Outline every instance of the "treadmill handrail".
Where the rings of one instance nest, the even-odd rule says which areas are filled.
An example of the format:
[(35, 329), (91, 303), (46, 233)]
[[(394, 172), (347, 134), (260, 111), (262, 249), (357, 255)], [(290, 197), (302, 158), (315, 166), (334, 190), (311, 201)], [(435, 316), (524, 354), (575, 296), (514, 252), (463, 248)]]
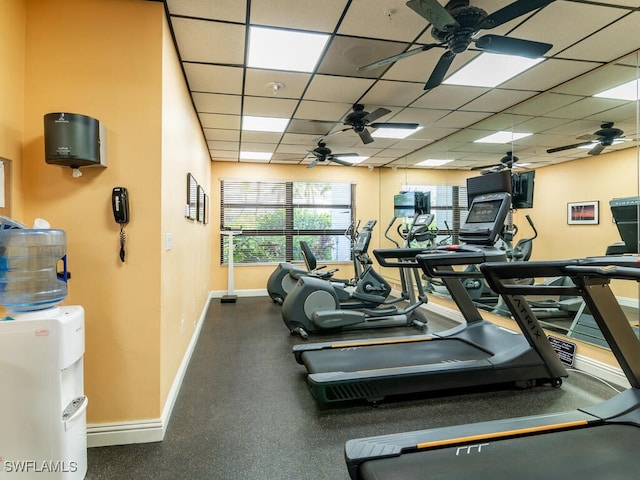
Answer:
[[(407, 268), (421, 268), (415, 260), (416, 255), (428, 251), (428, 249), (417, 247), (413, 248), (402, 248), (380, 249), (374, 249), (373, 253), (379, 264), (384, 267)], [(391, 259), (397, 259), (402, 261), (395, 262), (388, 260)]]
[(522, 278), (558, 277), (567, 275), (566, 266), (571, 262), (578, 262), (575, 260), (566, 260), (562, 261), (538, 261), (516, 262), (493, 262), (480, 265), (480, 269), (491, 289), (500, 294), (515, 295), (559, 295), (576, 296), (580, 295), (579, 289), (574, 285), (550, 285), (538, 283), (530, 284), (517, 284), (504, 281)]
[(637, 267), (626, 267), (617, 265), (599, 266), (573, 265), (566, 266), (566, 271), (571, 274), (589, 275), (603, 277), (611, 279), (630, 280), (640, 281), (640, 265)]
[(416, 256), (416, 260), (426, 275), (433, 278), (481, 278), (484, 276), (481, 271), (466, 271), (438, 268), (473, 264), (478, 265), (490, 261), (494, 262), (507, 259), (505, 252), (494, 247), (481, 247), (469, 245), (453, 245), (451, 246), (443, 246)]

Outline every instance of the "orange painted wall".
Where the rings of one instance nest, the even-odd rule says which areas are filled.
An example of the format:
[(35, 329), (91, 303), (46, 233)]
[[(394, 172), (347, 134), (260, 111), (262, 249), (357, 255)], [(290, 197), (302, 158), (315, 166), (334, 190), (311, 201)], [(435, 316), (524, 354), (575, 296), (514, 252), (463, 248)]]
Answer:
[[(72, 274), (66, 304), (82, 304), (86, 311), (85, 389), (89, 399), (88, 424), (158, 418), (208, 294), (209, 258), (204, 254), (197, 265), (190, 263), (193, 251), (208, 251), (209, 242), (205, 227), (193, 225), (183, 217), (186, 172), (196, 170), (201, 178), (208, 178), (210, 162), (182, 78), (161, 3), (136, 0), (26, 0), (26, 15), (23, 176), (24, 210), (21, 220), (30, 223), (39, 216), (67, 232), (69, 268)], [(43, 114), (60, 111), (80, 113), (99, 119), (106, 128), (108, 168), (85, 168), (81, 178), (72, 178), (70, 169), (44, 163)], [(131, 221), (125, 228), (127, 236), (127, 262), (119, 260), (119, 227), (113, 220), (110, 204), (111, 191), (114, 186), (127, 186), (131, 201)], [(164, 251), (165, 232), (175, 235), (176, 249)], [(194, 269), (188, 277), (184, 272), (188, 265)], [(178, 127), (174, 119), (181, 119), (184, 123)]]

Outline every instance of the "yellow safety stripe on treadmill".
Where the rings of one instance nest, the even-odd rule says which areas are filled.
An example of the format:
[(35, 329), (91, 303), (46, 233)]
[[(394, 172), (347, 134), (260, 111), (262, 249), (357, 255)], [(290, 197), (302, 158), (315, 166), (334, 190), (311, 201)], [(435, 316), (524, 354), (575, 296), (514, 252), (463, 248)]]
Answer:
[(514, 436), (519, 436), (531, 433), (547, 432), (588, 425), (588, 420), (577, 420), (579, 421), (568, 422), (543, 426), (533, 427), (482, 434), (470, 436), (447, 439), (436, 441), (420, 443), (415, 446), (419, 449), (425, 449), (463, 443), (493, 439)]
[(362, 346), (379, 345), (399, 343), (403, 343), (420, 342), (432, 340), (437, 337), (420, 337), (418, 336), (414, 338), (400, 339), (390, 339), (375, 341), (371, 341), (371, 340), (359, 342), (349, 343), (332, 344), (329, 348), (349, 348)]

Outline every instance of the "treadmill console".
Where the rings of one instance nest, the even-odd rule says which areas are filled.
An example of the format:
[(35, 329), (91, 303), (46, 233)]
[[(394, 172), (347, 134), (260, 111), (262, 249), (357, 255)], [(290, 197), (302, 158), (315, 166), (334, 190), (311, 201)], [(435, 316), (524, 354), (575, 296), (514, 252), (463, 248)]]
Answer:
[(466, 220), (459, 230), (459, 237), (461, 241), (470, 244), (492, 246), (495, 242), (497, 237), (502, 230), (505, 220), (510, 208), (511, 198), (509, 193), (502, 192), (480, 195), (474, 198), (468, 212)]

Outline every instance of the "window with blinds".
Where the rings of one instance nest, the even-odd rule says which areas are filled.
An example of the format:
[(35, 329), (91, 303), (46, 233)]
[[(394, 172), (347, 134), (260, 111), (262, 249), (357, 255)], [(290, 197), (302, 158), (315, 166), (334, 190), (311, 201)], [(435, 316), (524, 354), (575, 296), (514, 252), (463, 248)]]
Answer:
[(431, 213), (435, 215), (436, 226), (438, 233), (436, 241), (437, 242), (458, 244), (458, 235), (460, 226), (465, 222), (468, 211), (467, 208), (467, 191), (466, 186), (446, 185), (418, 185), (408, 184), (401, 187), (403, 191), (408, 191), (430, 192)]
[[(234, 264), (271, 263), (302, 260), (299, 244), (301, 240), (308, 241), (318, 261), (332, 262), (351, 261), (351, 241), (344, 234), (354, 221), (355, 184), (332, 182), (221, 180), (221, 225), (223, 229), (241, 230), (242, 234), (234, 237)], [(228, 245), (221, 234), (221, 263), (228, 263)]]

